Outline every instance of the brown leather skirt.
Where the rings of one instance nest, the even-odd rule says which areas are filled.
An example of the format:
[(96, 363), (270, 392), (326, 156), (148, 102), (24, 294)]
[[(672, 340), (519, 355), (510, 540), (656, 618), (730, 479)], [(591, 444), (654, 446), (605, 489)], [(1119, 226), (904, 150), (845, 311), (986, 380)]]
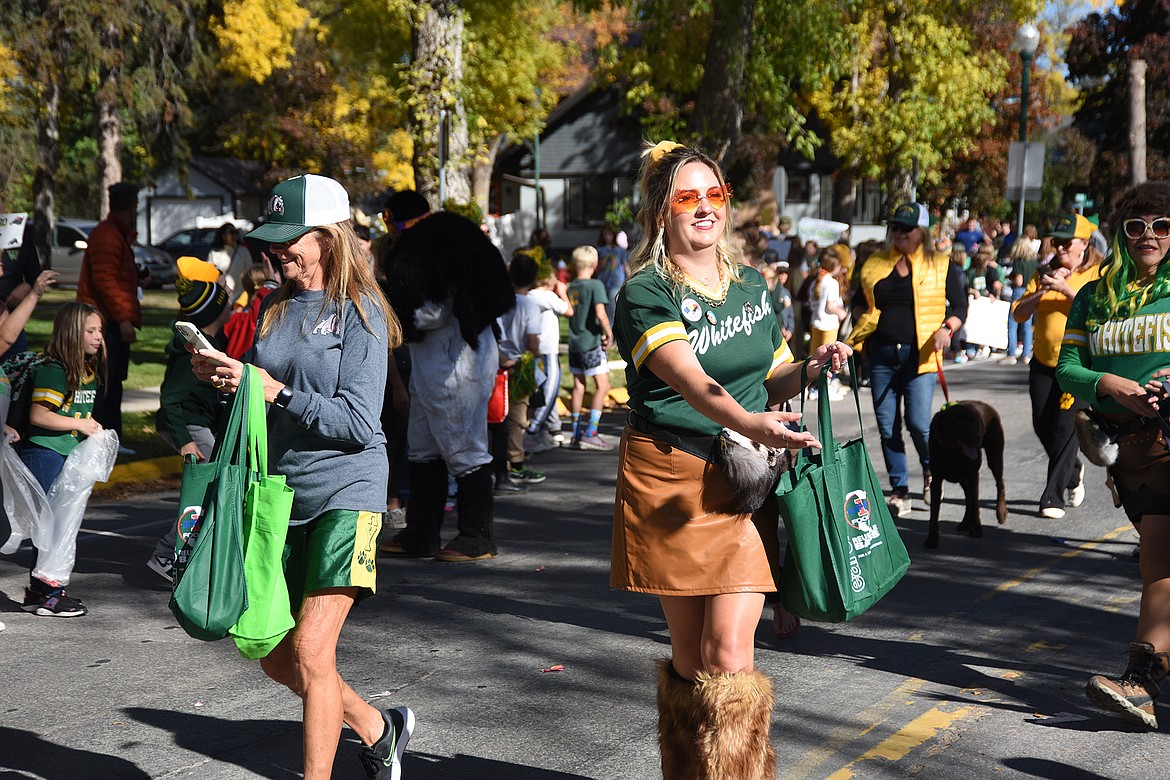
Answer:
[(763, 544), (749, 514), (729, 514), (720, 509), (730, 504), (730, 488), (716, 467), (705, 460), (627, 427), (622, 434), (619, 456), (611, 562), (611, 587), (659, 595), (690, 596), (743, 592), (767, 592), (776, 590)]
[(1170, 515), (1170, 453), (1167, 449), (1164, 435), (1156, 425), (1151, 425), (1136, 433), (1119, 436), (1117, 442), (1119, 446), (1117, 461), (1108, 470), (1123, 508), (1131, 522), (1138, 524), (1144, 515)]

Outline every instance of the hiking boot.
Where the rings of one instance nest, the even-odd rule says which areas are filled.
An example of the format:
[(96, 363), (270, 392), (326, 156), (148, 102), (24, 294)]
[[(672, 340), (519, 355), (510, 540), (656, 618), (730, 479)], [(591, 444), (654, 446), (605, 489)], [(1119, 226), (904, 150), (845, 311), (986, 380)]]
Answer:
[(1078, 507), (1082, 504), (1085, 497), (1084, 465), (1082, 462), (1078, 467), (1078, 473), (1077, 482), (1075, 486), (1068, 488), (1067, 493), (1066, 504), (1070, 507)]
[(64, 589), (58, 588), (46, 593), (38, 593), (26, 587), (22, 610), (39, 616), (60, 617), (74, 617), (86, 615), (89, 610), (77, 599), (67, 596)]
[(385, 733), (374, 745), (361, 747), (359, 757), (365, 769), (368, 780), (399, 780), (401, 776), (401, 766), (403, 755), (415, 726), (415, 717), (413, 712), (406, 706), (384, 711), (382, 715), (385, 725)]
[(578, 445), (580, 450), (605, 451), (612, 451), (614, 447), (603, 438), (601, 434), (595, 434), (591, 436), (585, 436), (580, 439)]
[(1120, 714), (1123, 719), (1153, 729), (1157, 728), (1155, 706), (1159, 691), (1159, 684), (1166, 676), (1170, 665), (1167, 652), (1155, 653), (1152, 644), (1144, 642), (1131, 642), (1129, 646), (1129, 664), (1120, 677), (1114, 678), (1098, 675), (1091, 678), (1086, 686), (1086, 694), (1093, 703), (1103, 709)]
[(147, 567), (168, 582), (173, 584), (174, 557), (170, 554), (163, 554), (153, 553), (146, 563)]
[(518, 469), (513, 468), (508, 472), (508, 477), (513, 483), (524, 484), (538, 484), (546, 481), (546, 475), (542, 472), (537, 471), (528, 467), (522, 467)]

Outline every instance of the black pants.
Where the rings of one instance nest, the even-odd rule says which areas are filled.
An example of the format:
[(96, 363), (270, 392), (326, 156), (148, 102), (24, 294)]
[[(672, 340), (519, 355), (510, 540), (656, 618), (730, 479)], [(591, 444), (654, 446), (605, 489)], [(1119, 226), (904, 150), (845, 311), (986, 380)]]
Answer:
[(1056, 381), (1055, 370), (1034, 359), (1030, 362), (1029, 383), (1033, 427), (1048, 456), (1047, 482), (1039, 502), (1040, 508), (1064, 507), (1066, 490), (1076, 486), (1080, 467), (1079, 450), (1075, 435), (1075, 414), (1077, 410), (1085, 408), (1086, 404), (1063, 392)]
[(98, 389), (93, 416), (104, 428), (114, 430), (121, 439), (122, 433), (122, 405), (123, 383), (127, 377), (130, 358), (130, 345), (123, 340), (119, 326), (115, 323), (109, 323), (104, 329), (104, 337), (107, 355), (106, 380)]

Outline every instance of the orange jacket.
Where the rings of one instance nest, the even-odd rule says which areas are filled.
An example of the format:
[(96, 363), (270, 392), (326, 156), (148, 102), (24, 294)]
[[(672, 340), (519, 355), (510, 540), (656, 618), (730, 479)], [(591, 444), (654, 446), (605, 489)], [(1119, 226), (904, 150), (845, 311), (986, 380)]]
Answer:
[(92, 304), (102, 311), (112, 326), (128, 320), (136, 327), (141, 327), (142, 322), (140, 306), (137, 295), (138, 285), (138, 274), (129, 237), (116, 222), (108, 217), (94, 228), (88, 236), (86, 249), (81, 268), (77, 294), (78, 300)]

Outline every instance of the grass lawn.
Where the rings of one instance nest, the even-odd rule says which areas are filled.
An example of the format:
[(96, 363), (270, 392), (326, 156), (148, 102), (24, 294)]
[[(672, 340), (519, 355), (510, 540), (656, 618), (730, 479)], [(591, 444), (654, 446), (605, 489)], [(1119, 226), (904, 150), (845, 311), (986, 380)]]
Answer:
[[(124, 387), (134, 389), (155, 387), (161, 384), (166, 362), (164, 350), (172, 337), (171, 323), (178, 318), (178, 305), (175, 290), (146, 290), (142, 303), (143, 328), (138, 331), (138, 339), (131, 347), (131, 363)], [(29, 349), (42, 350), (47, 345), (52, 328), (52, 320), (61, 304), (77, 299), (75, 290), (54, 290), (48, 291), (38, 306), (26, 329), (29, 337)]]

